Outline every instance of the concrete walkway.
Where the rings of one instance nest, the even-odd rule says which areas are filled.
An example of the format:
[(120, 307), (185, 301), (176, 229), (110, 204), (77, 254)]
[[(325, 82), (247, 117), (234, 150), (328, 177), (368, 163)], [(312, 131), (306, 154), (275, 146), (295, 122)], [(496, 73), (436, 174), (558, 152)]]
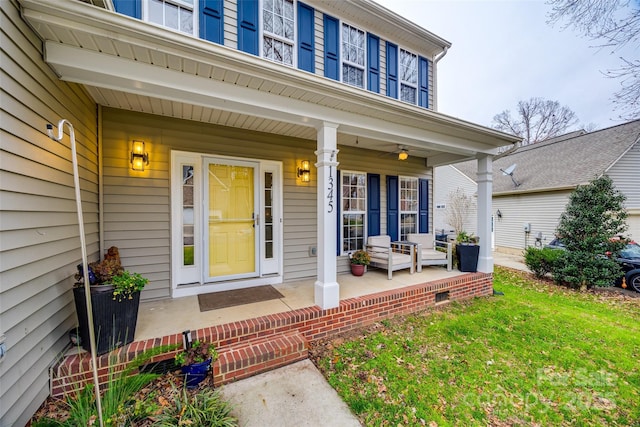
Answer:
[(497, 252), (493, 252), (494, 265), (506, 267), (527, 272), (531, 272), (525, 265), (523, 257), (520, 255), (514, 255)]
[(341, 399), (310, 360), (306, 360), (220, 387), (221, 396), (234, 407), (232, 413), (238, 420), (241, 427), (349, 427), (361, 427), (360, 422)]
[[(238, 419), (240, 427), (361, 427), (360, 422), (338, 395), (311, 361), (305, 360), (243, 380), (225, 385), (220, 388), (221, 396), (234, 407), (232, 414)], [(498, 253), (494, 253), (494, 264), (529, 272), (521, 256)]]

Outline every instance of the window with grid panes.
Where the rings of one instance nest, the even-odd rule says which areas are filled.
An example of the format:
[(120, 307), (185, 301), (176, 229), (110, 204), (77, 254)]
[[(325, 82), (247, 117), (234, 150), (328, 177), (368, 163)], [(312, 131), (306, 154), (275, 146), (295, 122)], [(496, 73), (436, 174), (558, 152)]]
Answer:
[(196, 0), (149, 0), (147, 3), (146, 16), (148, 21), (189, 34), (194, 34), (195, 1)]
[(343, 22), (342, 27), (342, 78), (343, 82), (357, 87), (364, 88), (365, 72), (365, 32)]
[(263, 0), (262, 18), (263, 22), (263, 57), (282, 64), (294, 66), (294, 30), (295, 26), (294, 9), (294, 4), (293, 0)]
[(418, 211), (419, 207), (418, 202), (419, 193), (418, 186), (418, 178), (404, 177), (400, 177), (400, 240), (406, 240), (409, 233), (418, 233)]
[(418, 56), (403, 49), (400, 49), (399, 62), (400, 60), (400, 100), (413, 104), (417, 103), (418, 70)]
[(366, 200), (366, 173), (345, 171), (341, 173), (342, 193), (342, 211), (341, 218), (342, 240), (342, 252), (345, 253), (351, 252), (359, 249), (363, 249), (365, 236)]

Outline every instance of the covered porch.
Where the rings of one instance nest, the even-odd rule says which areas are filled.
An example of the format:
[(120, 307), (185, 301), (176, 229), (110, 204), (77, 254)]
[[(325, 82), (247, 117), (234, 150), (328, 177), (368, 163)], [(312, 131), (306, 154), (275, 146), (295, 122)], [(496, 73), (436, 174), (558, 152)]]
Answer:
[[(205, 311), (200, 311), (197, 295), (193, 296), (145, 302), (140, 304), (135, 340), (140, 341), (177, 334), (187, 330), (196, 330), (254, 318), (290, 312), (315, 306), (314, 295), (314, 279), (303, 280), (273, 285), (284, 297), (265, 301)], [(340, 301), (401, 289), (422, 283), (451, 279), (466, 274), (455, 270), (448, 272), (444, 267), (425, 268), (421, 273), (410, 274), (408, 269), (394, 272), (392, 280), (387, 280), (387, 271), (379, 269), (370, 269), (365, 275), (358, 277), (348, 274), (337, 275), (340, 286)]]
[[(380, 270), (369, 271), (363, 276), (339, 275), (341, 296), (338, 307), (325, 310), (313, 303), (314, 284), (312, 280), (275, 285), (285, 298), (203, 312), (199, 311), (197, 296), (141, 303), (135, 342), (96, 358), (101, 382), (107, 381), (110, 372), (121, 369), (141, 352), (163, 345), (174, 344), (181, 346), (185, 329), (190, 331), (193, 338), (215, 343), (220, 357), (213, 365), (213, 381), (216, 386), (238, 380), (308, 358), (308, 344), (316, 340), (349, 331), (400, 315), (418, 312), (454, 301), (492, 295), (492, 274), (451, 272), (439, 267), (427, 267), (420, 273), (411, 274), (407, 271), (396, 271), (392, 280), (388, 280), (386, 271)], [(51, 369), (51, 396), (61, 396), (91, 381), (91, 359), (88, 352), (72, 350)], [(173, 369), (174, 351), (159, 355), (153, 359), (167, 369)]]

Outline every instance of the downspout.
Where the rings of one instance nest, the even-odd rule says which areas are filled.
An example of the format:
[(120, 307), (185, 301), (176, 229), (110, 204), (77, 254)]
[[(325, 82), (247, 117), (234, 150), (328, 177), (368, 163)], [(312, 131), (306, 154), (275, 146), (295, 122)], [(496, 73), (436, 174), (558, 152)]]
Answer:
[(438, 100), (437, 86), (437, 65), (440, 60), (446, 56), (449, 47), (445, 46), (443, 52), (442, 52), (434, 58), (433, 65), (434, 63), (433, 70), (433, 91), (432, 89), (433, 95), (433, 110), (438, 112), (437, 98)]

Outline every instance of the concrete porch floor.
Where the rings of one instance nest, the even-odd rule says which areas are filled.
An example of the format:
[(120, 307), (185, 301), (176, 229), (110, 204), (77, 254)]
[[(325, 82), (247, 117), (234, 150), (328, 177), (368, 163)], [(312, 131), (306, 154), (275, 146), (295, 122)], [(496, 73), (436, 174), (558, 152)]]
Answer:
[[(197, 296), (185, 297), (140, 303), (135, 340), (140, 341), (181, 333), (186, 330), (193, 330), (279, 313), (315, 306), (314, 299), (314, 278), (301, 281), (289, 282), (273, 286), (282, 294), (284, 298), (208, 311), (200, 312)], [(421, 283), (454, 277), (464, 274), (455, 269), (450, 272), (441, 266), (423, 267), (422, 272), (411, 274), (408, 270), (394, 271), (392, 280), (388, 280), (386, 270), (371, 269), (359, 278), (350, 274), (342, 274), (337, 277), (340, 288), (340, 300), (401, 288)]]

